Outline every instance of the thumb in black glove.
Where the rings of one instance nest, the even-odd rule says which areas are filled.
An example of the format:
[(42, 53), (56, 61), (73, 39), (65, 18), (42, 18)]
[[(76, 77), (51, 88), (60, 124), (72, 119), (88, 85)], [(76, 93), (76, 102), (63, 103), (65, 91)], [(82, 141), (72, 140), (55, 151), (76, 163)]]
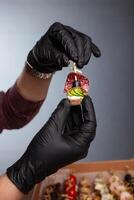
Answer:
[(67, 99), (62, 100), (47, 122), (43, 127), (37, 134), (33, 139), (29, 145), (26, 151), (23, 155), (17, 162), (7, 169), (7, 175), (12, 182), (24, 193), (28, 193), (33, 187), (37, 183), (43, 180), (47, 176), (55, 172), (62, 167), (73, 162), (83, 158), (87, 155), (90, 144), (93, 139), (94, 139), (96, 130), (96, 121), (94, 109), (91, 99), (88, 96), (83, 99), (82, 104), (83, 116), (82, 118), (80, 107), (76, 106), (72, 107)]
[(35, 69), (40, 72), (45, 73), (51, 73), (62, 69), (62, 67), (67, 66), (69, 62), (69, 60), (75, 61), (79, 69), (80, 68), (81, 68), (89, 62), (91, 55), (92, 54), (98, 58), (101, 54), (99, 48), (93, 43), (91, 38), (83, 33), (80, 32), (68, 26), (62, 24), (58, 22), (52, 24), (48, 30), (45, 35), (44, 34), (29, 53), (27, 58), (27, 62)]

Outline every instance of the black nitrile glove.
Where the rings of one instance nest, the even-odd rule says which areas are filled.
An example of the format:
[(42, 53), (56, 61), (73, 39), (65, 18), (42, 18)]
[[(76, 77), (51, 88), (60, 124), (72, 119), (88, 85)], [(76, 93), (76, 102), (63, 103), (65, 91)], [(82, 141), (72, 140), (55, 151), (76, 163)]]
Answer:
[(99, 57), (101, 53), (97, 46), (93, 43), (90, 37), (68, 26), (66, 26), (58, 22), (57, 22), (53, 24), (52, 24), (49, 29), (43, 37), (42, 35), (41, 39), (40, 39), (29, 53), (27, 59), (28, 63), (35, 69), (40, 72), (46, 73), (50, 73), (54, 72), (58, 70), (62, 70), (62, 67), (67, 66), (69, 62), (69, 60), (76, 62), (77, 66), (80, 68), (87, 64), (90, 59), (92, 52), (94, 56)]
[(43, 180), (47, 176), (55, 172), (62, 167), (73, 162), (83, 158), (87, 155), (90, 144), (93, 139), (94, 139), (96, 130), (96, 121), (94, 109), (92, 102), (89, 96), (88, 96), (83, 99), (82, 104), (83, 116), (82, 118), (80, 107), (76, 106), (72, 107), (67, 99), (62, 100), (47, 122), (43, 127), (37, 134), (33, 139), (29, 145), (26, 151), (23, 155), (17, 162), (7, 169), (7, 175), (12, 182), (24, 193), (28, 193), (33, 187), (37, 183)]

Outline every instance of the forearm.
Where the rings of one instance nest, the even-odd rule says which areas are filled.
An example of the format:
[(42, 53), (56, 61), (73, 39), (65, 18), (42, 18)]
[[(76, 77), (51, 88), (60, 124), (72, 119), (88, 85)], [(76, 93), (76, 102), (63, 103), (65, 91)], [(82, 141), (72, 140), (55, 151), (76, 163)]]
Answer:
[(40, 79), (36, 77), (31, 75), (26, 69), (25, 67), (24, 69), (17, 81), (17, 86), (21, 95), (26, 99), (31, 101), (36, 102), (42, 100), (44, 100), (46, 98), (48, 91), (51, 80), (51, 78), (47, 79), (43, 80), (45, 79)]
[(24, 196), (24, 194), (12, 183), (6, 175), (4, 175), (0, 177), (0, 199), (3, 200), (23, 200)]
[(0, 132), (4, 129), (17, 129), (22, 127), (31, 121), (36, 114), (38, 113), (41, 106), (47, 95), (48, 90), (51, 80), (51, 78), (43, 80), (38, 78), (34, 77), (24, 69), (20, 76), (17, 80), (16, 84), (9, 89), (6, 93), (2, 92), (0, 94)]

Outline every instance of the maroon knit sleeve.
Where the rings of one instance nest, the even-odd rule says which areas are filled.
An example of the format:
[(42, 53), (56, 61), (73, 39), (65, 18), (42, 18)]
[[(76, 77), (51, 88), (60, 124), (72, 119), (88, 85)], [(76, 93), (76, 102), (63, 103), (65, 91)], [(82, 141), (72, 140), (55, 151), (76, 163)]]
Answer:
[(33, 118), (38, 112), (43, 102), (43, 101), (34, 102), (27, 100), (23, 97), (21, 95), (18, 90), (16, 83), (14, 86), (9, 89), (8, 90), (6, 93), (2, 92), (0, 92), (0, 131), (1, 133), (3, 129), (18, 129), (22, 127), (32, 120)]

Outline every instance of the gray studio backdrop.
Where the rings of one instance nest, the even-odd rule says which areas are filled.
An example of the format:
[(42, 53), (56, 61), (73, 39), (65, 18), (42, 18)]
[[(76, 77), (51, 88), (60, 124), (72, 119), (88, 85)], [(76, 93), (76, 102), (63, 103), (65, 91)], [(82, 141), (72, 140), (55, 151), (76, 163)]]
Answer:
[[(58, 21), (71, 26), (91, 36), (96, 44), (100, 47), (102, 54), (100, 59), (92, 57), (89, 64), (84, 68), (83, 73), (87, 74), (91, 82), (90, 93), (95, 106), (98, 124), (96, 137), (90, 148), (88, 156), (84, 161), (110, 160), (113, 159), (128, 159), (134, 157), (134, 88), (133, 90), (134, 82), (134, 11), (133, 13), (134, 4), (134, 0), (45, 0), (25, 0), (21, 1), (17, 0), (0, 0), (0, 90), (7, 90), (13, 84), (23, 68), (28, 51), (32, 48), (35, 43), (54, 21)], [(31, 123), (19, 130), (5, 131), (0, 135), (0, 173), (4, 172), (6, 168), (20, 157), (35, 134), (42, 126), (46, 121), (60, 100), (64, 95), (63, 90), (65, 79), (70, 69), (66, 69), (55, 74), (51, 84), (47, 99), (40, 112)]]

